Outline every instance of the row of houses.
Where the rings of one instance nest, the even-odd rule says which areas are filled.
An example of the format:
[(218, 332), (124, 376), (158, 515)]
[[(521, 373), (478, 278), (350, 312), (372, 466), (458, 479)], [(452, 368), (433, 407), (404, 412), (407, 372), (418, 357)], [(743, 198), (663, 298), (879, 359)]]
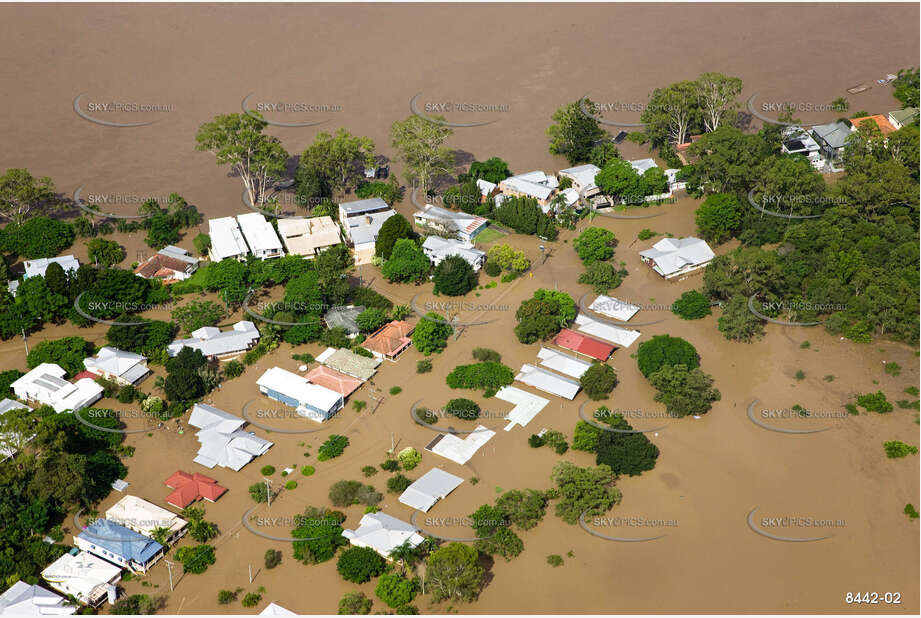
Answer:
[(251, 254), (261, 260), (283, 257), (286, 249), (289, 254), (312, 258), (320, 251), (341, 242), (339, 228), (330, 216), (308, 218), (288, 218), (278, 219), (278, 232), (261, 213), (252, 212), (232, 217), (224, 217), (208, 220), (210, 241), (209, 256), (213, 262), (225, 259), (244, 259)]

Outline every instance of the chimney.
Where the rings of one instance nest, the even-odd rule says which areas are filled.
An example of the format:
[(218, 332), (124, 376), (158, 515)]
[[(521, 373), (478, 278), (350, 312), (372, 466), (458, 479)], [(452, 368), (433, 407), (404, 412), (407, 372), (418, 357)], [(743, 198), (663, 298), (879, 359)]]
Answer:
[(370, 215), (366, 215), (365, 217), (365, 221), (367, 224), (371, 224), (372, 220), (372, 218)]

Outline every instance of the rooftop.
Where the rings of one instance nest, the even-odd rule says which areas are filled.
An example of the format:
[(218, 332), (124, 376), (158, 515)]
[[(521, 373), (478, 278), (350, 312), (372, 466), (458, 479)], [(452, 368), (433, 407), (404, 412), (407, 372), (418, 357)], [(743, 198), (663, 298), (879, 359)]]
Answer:
[(182, 471), (177, 471), (165, 481), (166, 486), (174, 490), (164, 499), (167, 503), (182, 509), (200, 499), (204, 499), (213, 502), (228, 490), (211, 478), (199, 473), (190, 474)]
[(289, 253), (298, 255), (309, 256), (315, 255), (320, 249), (341, 243), (339, 225), (329, 216), (308, 218), (289, 218), (279, 219), (277, 223), (279, 233)]
[(875, 122), (883, 135), (887, 135), (896, 131), (896, 129), (884, 115), (877, 114), (858, 118), (851, 118), (850, 121), (854, 127), (858, 127), (865, 122), (870, 121)]
[(281, 252), (282, 248), (282, 244), (272, 225), (266, 219), (262, 214), (254, 212), (239, 215), (236, 217), (242, 232), (250, 248), (254, 253), (271, 252)]
[(322, 363), (330, 368), (359, 379), (363, 380), (367, 380), (375, 375), (378, 365), (382, 362), (378, 359), (370, 358), (356, 354), (350, 350), (342, 348), (342, 349), (327, 348), (323, 353), (316, 357), (317, 362)]
[(260, 338), (260, 334), (254, 323), (250, 321), (243, 320), (233, 325), (230, 330), (222, 331), (215, 327), (204, 327), (192, 332), (192, 338), (176, 340), (168, 345), (167, 350), (170, 356), (176, 356), (184, 346), (199, 350), (206, 356), (217, 356), (245, 351)]
[(339, 327), (344, 328), (349, 335), (358, 334), (360, 329), (357, 323), (357, 316), (367, 309), (363, 306), (349, 306), (345, 307), (333, 307), (323, 316), (329, 329)]
[(245, 256), (250, 252), (236, 219), (232, 217), (223, 217), (208, 220), (211, 252), (218, 261), (230, 257)]
[(60, 265), (65, 272), (76, 271), (79, 267), (79, 263), (76, 257), (72, 255), (49, 258), (41, 258), (33, 260), (26, 260), (24, 263), (25, 273), (25, 277), (44, 276), (48, 266), (52, 263), (56, 263)]
[(401, 320), (399, 321), (393, 321), (383, 326), (372, 334), (362, 343), (362, 347), (385, 356), (394, 356), (412, 343), (409, 335), (413, 332), (414, 327), (407, 322)]
[(361, 386), (363, 382), (359, 379), (345, 374), (325, 366), (319, 365), (307, 373), (305, 377), (308, 381), (339, 393), (343, 398), (347, 397)]
[(588, 336), (570, 329), (564, 327), (552, 342), (558, 346), (578, 352), (604, 362), (614, 352), (614, 346), (608, 343)]

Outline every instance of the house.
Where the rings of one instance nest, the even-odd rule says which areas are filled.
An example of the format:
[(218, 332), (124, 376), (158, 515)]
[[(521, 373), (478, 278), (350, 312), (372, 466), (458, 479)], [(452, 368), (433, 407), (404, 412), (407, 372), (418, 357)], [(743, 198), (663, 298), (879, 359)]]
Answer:
[(630, 320), (640, 309), (640, 307), (615, 298), (603, 295), (599, 295), (589, 306), (589, 309), (595, 312), (617, 320), (625, 322)]
[(254, 458), (267, 452), (273, 443), (241, 429), (247, 423), (241, 418), (209, 405), (200, 403), (194, 405), (188, 421), (189, 425), (201, 429), (195, 434), (201, 445), (197, 454), (193, 461), (210, 469), (219, 466), (239, 471)]
[(124, 526), (104, 519), (96, 519), (74, 538), (74, 543), (79, 549), (88, 552), (116, 565), (134, 572), (145, 573), (165, 554), (166, 548), (156, 541)]
[(370, 263), (375, 254), (375, 243), (381, 227), (386, 220), (397, 214), (388, 204), (378, 197), (354, 201), (339, 204), (339, 220), (344, 229), (348, 242), (354, 247), (355, 264), (366, 264)]
[(538, 171), (506, 178), (499, 183), (498, 188), (505, 195), (515, 197), (526, 197), (535, 199), (541, 207), (548, 207), (556, 191), (558, 183), (554, 177), (552, 184), (542, 171)]
[(524, 427), (545, 407), (549, 404), (549, 400), (514, 386), (506, 386), (499, 390), (494, 397), (499, 400), (513, 404), (513, 408), (504, 418), (510, 422), (503, 430), (509, 431), (517, 425)]
[(177, 508), (182, 509), (201, 499), (214, 502), (228, 490), (218, 484), (216, 480), (197, 472), (192, 474), (181, 471), (177, 471), (165, 481), (166, 486), (174, 490), (165, 498), (165, 502)]
[(168, 356), (175, 357), (184, 346), (199, 350), (207, 357), (212, 360), (242, 353), (253, 347), (260, 338), (260, 334), (254, 323), (250, 321), (243, 320), (233, 325), (229, 330), (221, 332), (218, 328), (209, 326), (198, 329), (191, 333), (192, 338), (175, 340), (167, 346)]
[(572, 188), (577, 192), (580, 197), (586, 198), (590, 198), (600, 193), (600, 189), (595, 184), (595, 177), (601, 170), (599, 167), (592, 164), (586, 164), (578, 166), (564, 169), (558, 172), (558, 176), (569, 178), (572, 182)]
[(330, 215), (310, 218), (284, 218), (277, 221), (278, 231), (289, 254), (311, 258), (321, 251), (335, 245), (341, 243), (340, 228)]
[(849, 120), (855, 129), (859, 128), (864, 123), (869, 121), (875, 123), (880, 130), (883, 136), (887, 136), (897, 130), (889, 121), (887, 117), (880, 114), (862, 117), (852, 118)]
[(814, 168), (818, 169), (822, 169), (825, 163), (823, 159), (821, 149), (817, 141), (806, 131), (802, 127), (796, 126), (791, 126), (783, 129), (781, 140), (781, 151), (785, 154), (798, 154), (807, 157)]
[(463, 483), (463, 479), (438, 468), (432, 468), (409, 486), (398, 498), (399, 502), (426, 513), (437, 502), (445, 497)]
[(664, 171), (668, 185), (668, 195), (671, 196), (676, 190), (683, 190), (687, 188), (687, 181), (677, 178), (681, 171), (680, 169), (670, 168)]
[(601, 362), (605, 362), (614, 351), (614, 346), (608, 343), (588, 336), (570, 329), (564, 327), (552, 342), (559, 347), (580, 353), (595, 359)]
[(462, 438), (454, 434), (440, 433), (423, 448), (425, 450), (446, 458), (460, 465), (466, 464), (482, 446), (486, 444), (496, 433), (482, 425), (478, 425), (475, 429)]
[[(28, 437), (12, 432), (10, 433), (0, 433), (0, 462), (3, 462), (14, 457), (18, 452), (18, 447), (34, 438), (34, 435)], [(0, 400), (0, 418), (7, 412), (16, 409), (24, 409), (28, 411), (29, 407), (17, 401), (6, 398)]]
[(441, 234), (451, 235), (464, 242), (472, 242), (476, 235), (488, 226), (488, 219), (460, 211), (455, 211), (427, 204), (423, 210), (416, 211), (413, 216), (416, 225), (424, 229), (429, 229)]
[(360, 330), (357, 322), (357, 318), (367, 307), (350, 305), (343, 307), (333, 307), (324, 315), (324, 319), (329, 329), (338, 328), (343, 328), (349, 338), (354, 338), (359, 334)]
[(650, 158), (643, 159), (633, 160), (628, 161), (636, 173), (641, 176), (648, 170), (654, 168), (658, 167), (654, 159)]
[(59, 264), (66, 273), (73, 274), (79, 267), (79, 262), (75, 256), (71, 255), (49, 258), (43, 258), (32, 260), (26, 260), (24, 263), (24, 279), (37, 276), (44, 277), (46, 271), (49, 265), (53, 263)]
[(198, 269), (200, 262), (198, 258), (193, 256), (186, 250), (170, 245), (162, 249), (146, 260), (140, 263), (134, 270), (135, 274), (146, 279), (160, 279), (164, 284), (168, 284), (187, 279)]
[(322, 365), (319, 365), (310, 371), (304, 376), (307, 381), (324, 387), (332, 391), (337, 392), (344, 398), (347, 397), (362, 385), (363, 381), (359, 379), (345, 374)]
[(653, 270), (666, 279), (670, 279), (702, 269), (716, 256), (704, 240), (693, 237), (684, 238), (665, 238), (654, 244), (652, 248), (638, 252), (644, 263), (652, 266)]
[(571, 377), (578, 379), (591, 367), (592, 363), (564, 353), (548, 348), (542, 346), (537, 354), (540, 361), (540, 365)]
[(250, 252), (236, 219), (232, 217), (222, 217), (208, 220), (211, 244), (209, 251), (210, 260), (217, 262), (228, 258), (243, 260)]
[(486, 253), (475, 248), (472, 244), (453, 239), (447, 239), (436, 236), (429, 236), (424, 241), (422, 247), (424, 253), (432, 262), (436, 266), (449, 256), (458, 256), (462, 258), (470, 265), (474, 272), (479, 271), (485, 262), (487, 257)]
[(105, 519), (109, 521), (123, 526), (145, 536), (153, 538), (158, 530), (164, 530), (165, 545), (171, 545), (186, 533), (188, 522), (169, 511), (148, 501), (132, 495), (125, 495), (105, 512)]
[(918, 117), (919, 113), (918, 108), (910, 107), (900, 110), (889, 112), (888, 119), (892, 126), (897, 130), (914, 123)]
[(571, 400), (575, 398), (581, 387), (580, 382), (530, 364), (523, 364), (519, 373), (515, 376), (516, 380), (545, 392)]
[(476, 185), (481, 194), (481, 201), (484, 202), (494, 195), (497, 190), (497, 184), (488, 181), (481, 178), (476, 180)]
[(404, 321), (400, 320), (386, 324), (373, 333), (362, 343), (362, 347), (372, 352), (376, 358), (393, 360), (412, 343), (410, 336), (415, 327)]
[(111, 594), (114, 599), (116, 585), (121, 579), (121, 568), (85, 551), (81, 551), (75, 554), (65, 553), (41, 572), (42, 578), (54, 589), (66, 595), (71, 595), (86, 606), (98, 607)]
[(0, 616), (17, 616), (72, 615), (76, 613), (77, 607), (69, 605), (67, 600), (58, 594), (45, 589), (37, 585), (31, 585), (19, 580), (0, 595)]
[(562, 199), (565, 207), (571, 207), (577, 210), (581, 210), (580, 196), (577, 190), (571, 187), (560, 192), (559, 195)]
[(277, 367), (271, 367), (256, 382), (261, 393), (269, 398), (295, 408), (297, 413), (314, 421), (321, 422), (329, 419), (344, 406), (344, 398), (340, 393), (319, 385), (308, 382), (305, 378), (281, 368)]
[(147, 360), (144, 356), (112, 347), (106, 346), (100, 349), (96, 356), (84, 359), (83, 363), (88, 372), (123, 385), (136, 385), (148, 375), (150, 371), (147, 365)]
[(71, 383), (64, 379), (66, 371), (58, 365), (51, 363), (42, 363), (12, 383), (11, 388), (19, 399), (33, 401), (42, 405), (51, 406), (56, 412), (75, 411), (82, 409), (100, 399), (104, 391), (103, 387), (88, 378), (78, 379), (75, 383)]
[(317, 356), (315, 360), (329, 368), (352, 377), (365, 381), (373, 377), (382, 360), (378, 358), (370, 358), (359, 355), (347, 349), (341, 349), (327, 348), (324, 352)]
[(297, 616), (298, 614), (271, 601), (258, 615), (271, 616)]
[(343, 530), (342, 536), (348, 539), (352, 546), (370, 548), (385, 558), (389, 558), (391, 551), (405, 544), (415, 548), (424, 541), (424, 537), (419, 534), (419, 529), (413, 525), (382, 512), (365, 513), (359, 522), (358, 528), (354, 530), (348, 529)]
[(843, 121), (835, 121), (837, 122), (819, 125), (812, 127), (812, 135), (820, 147), (823, 157), (830, 163), (837, 162), (843, 152), (847, 139), (854, 130), (851, 126)]
[(583, 314), (579, 314), (575, 319), (575, 323), (580, 326), (578, 330), (588, 334), (614, 343), (616, 346), (624, 348), (628, 347), (638, 339), (641, 335), (639, 331), (621, 328), (602, 321), (595, 320)]
[(236, 217), (240, 229), (253, 255), (261, 260), (281, 257), (283, 253), (282, 244), (273, 227), (262, 214), (255, 212), (241, 214)]

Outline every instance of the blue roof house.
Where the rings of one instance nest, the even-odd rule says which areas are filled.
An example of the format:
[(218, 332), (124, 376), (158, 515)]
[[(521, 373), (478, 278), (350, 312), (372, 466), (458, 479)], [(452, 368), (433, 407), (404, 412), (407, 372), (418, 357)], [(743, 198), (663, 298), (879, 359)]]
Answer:
[(97, 519), (84, 529), (74, 540), (77, 547), (123, 568), (127, 568), (134, 572), (146, 573), (165, 553), (164, 546), (150, 538), (123, 526), (105, 519)]

